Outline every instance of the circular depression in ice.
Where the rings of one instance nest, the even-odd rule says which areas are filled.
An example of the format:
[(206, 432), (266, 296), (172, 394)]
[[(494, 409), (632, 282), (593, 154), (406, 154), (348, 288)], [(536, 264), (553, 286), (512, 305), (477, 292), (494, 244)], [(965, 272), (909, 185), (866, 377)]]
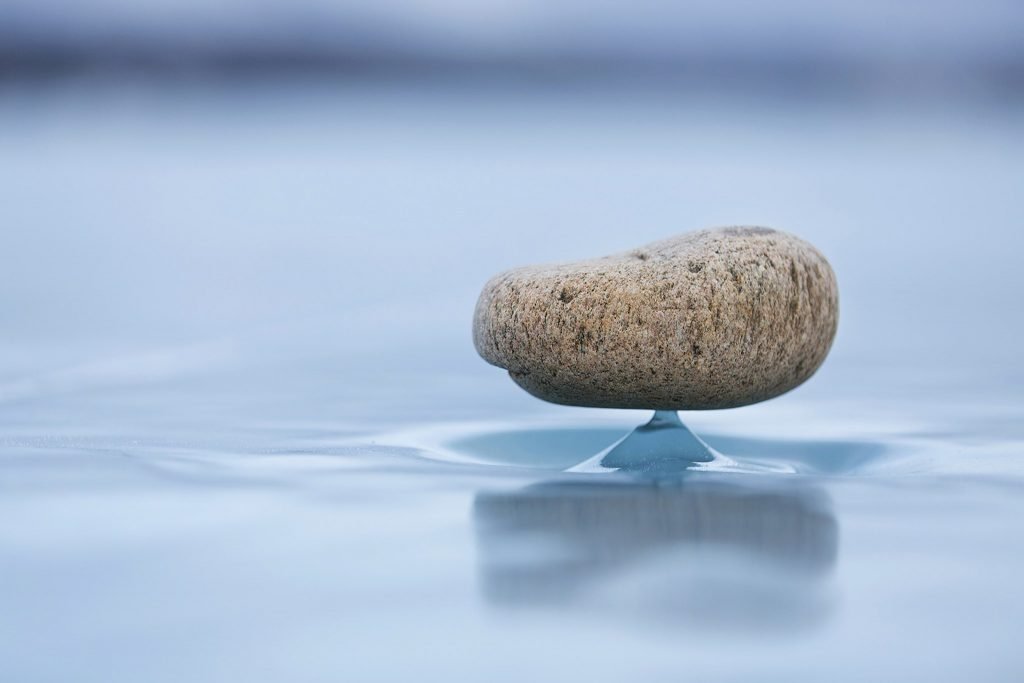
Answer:
[[(423, 457), (444, 462), (555, 472), (572, 471), (626, 436), (631, 430), (625, 426), (477, 423), (456, 423), (411, 430), (376, 439), (377, 444), (412, 447)], [(691, 469), (756, 473), (797, 474), (828, 476), (861, 476), (890, 471), (899, 463), (906, 472), (909, 445), (900, 448), (878, 441), (850, 439), (790, 439), (767, 437), (739, 436), (703, 432), (698, 435), (720, 456), (710, 463), (697, 463)]]

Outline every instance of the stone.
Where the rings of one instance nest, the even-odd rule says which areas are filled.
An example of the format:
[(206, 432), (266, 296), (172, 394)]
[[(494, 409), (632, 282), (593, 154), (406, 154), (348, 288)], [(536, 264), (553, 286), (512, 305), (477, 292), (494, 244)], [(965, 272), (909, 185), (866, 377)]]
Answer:
[(484, 286), (474, 313), (473, 337), (477, 352), (488, 362), (505, 369), (516, 383), (537, 398), (560, 404), (590, 407), (689, 410), (732, 408), (766, 400), (793, 389), (809, 378), (823, 362), (835, 336), (838, 320), (838, 293), (835, 275), (825, 257), (809, 243), (784, 232), (758, 227), (726, 227), (684, 234), (612, 256), (568, 263), (520, 267), (497, 275)]

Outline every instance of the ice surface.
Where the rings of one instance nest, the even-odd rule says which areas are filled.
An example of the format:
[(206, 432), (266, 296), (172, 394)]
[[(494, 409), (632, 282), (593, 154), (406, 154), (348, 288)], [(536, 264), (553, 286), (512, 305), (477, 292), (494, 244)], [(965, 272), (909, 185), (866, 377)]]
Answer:
[[(195, 88), (161, 92), (92, 86), (4, 93), (0, 106), (0, 678), (6, 681), (776, 680), (1006, 681), (1024, 671), (1018, 640), (1024, 604), (1024, 408), (1019, 358), (1024, 137), (1018, 113), (1004, 110), (887, 109), (837, 103), (801, 107), (743, 100), (625, 99), (592, 93), (493, 95), (300, 86), (223, 92)], [(469, 318), (478, 288), (493, 272), (518, 264), (615, 252), (677, 231), (739, 222), (791, 229), (819, 246), (836, 267), (842, 295), (840, 332), (831, 358), (809, 384), (775, 401), (738, 410), (684, 415), (685, 423), (717, 450), (759, 470), (703, 473), (654, 484), (625, 476), (563, 472), (650, 417), (640, 412), (583, 410), (540, 404), (473, 354)]]

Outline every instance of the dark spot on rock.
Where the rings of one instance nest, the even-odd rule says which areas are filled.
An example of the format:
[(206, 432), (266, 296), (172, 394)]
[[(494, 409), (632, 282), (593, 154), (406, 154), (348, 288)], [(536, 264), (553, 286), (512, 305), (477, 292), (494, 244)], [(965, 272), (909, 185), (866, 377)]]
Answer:
[(569, 289), (570, 288), (563, 287), (560, 292), (558, 297), (560, 301), (564, 303), (568, 303), (572, 301), (576, 296), (576, 292)]
[(736, 286), (737, 292), (741, 293), (743, 292), (742, 275), (735, 266), (730, 266), (729, 271)]
[(578, 328), (575, 340), (579, 352), (582, 353), (586, 350), (587, 344), (593, 340), (593, 334), (585, 327), (582, 326)]
[(645, 261), (649, 259), (649, 255), (645, 252), (641, 251), (632, 251), (632, 256), (638, 260)]
[(694, 342), (691, 346), (691, 350), (694, 357), (698, 357), (702, 355), (703, 351), (699, 344)]
[(694, 273), (698, 273), (702, 271), (704, 267), (703, 263), (695, 261), (689, 261), (688, 268), (689, 272)]
[(799, 287), (799, 276), (796, 265), (795, 261), (790, 261), (790, 277), (795, 287)]

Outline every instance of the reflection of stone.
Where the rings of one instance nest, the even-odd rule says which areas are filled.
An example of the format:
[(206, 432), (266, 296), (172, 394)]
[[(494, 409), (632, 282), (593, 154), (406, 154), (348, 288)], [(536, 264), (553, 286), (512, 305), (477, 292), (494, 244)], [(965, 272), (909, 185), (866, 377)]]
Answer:
[(789, 623), (825, 613), (828, 601), (820, 588), (836, 561), (838, 538), (837, 525), (825, 492), (797, 486), (735, 484), (732, 477), (712, 478), (705, 476), (668, 483), (633, 483), (620, 480), (598, 483), (559, 482), (536, 485), (511, 493), (484, 493), (477, 496), (474, 509), (480, 550), (483, 587), (488, 600), (499, 604), (578, 603), (612, 603), (630, 611), (650, 609), (674, 618), (699, 618), (701, 622), (772, 621)]

